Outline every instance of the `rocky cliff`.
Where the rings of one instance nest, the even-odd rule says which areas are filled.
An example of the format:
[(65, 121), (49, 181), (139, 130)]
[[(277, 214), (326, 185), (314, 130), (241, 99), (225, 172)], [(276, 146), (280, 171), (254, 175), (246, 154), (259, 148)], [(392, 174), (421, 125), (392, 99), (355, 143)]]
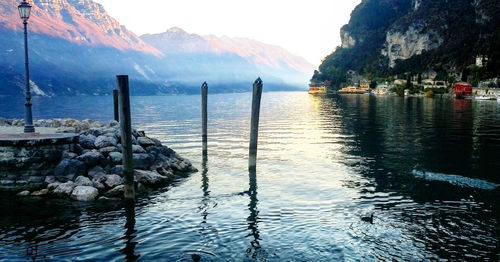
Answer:
[(345, 73), (349, 70), (353, 70), (365, 76), (380, 77), (411, 72), (415, 74), (428, 71), (440, 72), (444, 75), (459, 77), (463, 69), (474, 63), (475, 57), (479, 55), (486, 56), (489, 60), (482, 73), (486, 77), (498, 76), (500, 57), (498, 49), (500, 36), (500, 20), (498, 14), (500, 10), (500, 4), (494, 0), (458, 0), (454, 1), (440, 0), (435, 1), (427, 0), (363, 0), (352, 13), (349, 23), (342, 28), (340, 33), (342, 41), (342, 45), (326, 58), (313, 77), (313, 80), (331, 80), (332, 84), (337, 86), (346, 81)]

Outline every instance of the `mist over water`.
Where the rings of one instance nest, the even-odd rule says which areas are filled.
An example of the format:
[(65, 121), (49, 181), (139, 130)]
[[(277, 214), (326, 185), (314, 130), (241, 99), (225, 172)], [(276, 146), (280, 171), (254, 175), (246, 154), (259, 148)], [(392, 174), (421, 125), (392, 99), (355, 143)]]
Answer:
[[(493, 101), (383, 97), (360, 95), (317, 97), (300, 92), (263, 93), (260, 126), (257, 170), (254, 174), (247, 171), (247, 163), (251, 100), (251, 93), (209, 95), (208, 158), (201, 157), (201, 115), (199, 95), (179, 96), (131, 97), (133, 124), (151, 136), (159, 139), (190, 160), (201, 171), (193, 174), (179, 177), (172, 185), (149, 196), (140, 198), (135, 207), (117, 203), (110, 205), (39, 201), (21, 202), (13, 200), (0, 202), (0, 257), (9, 260), (43, 259), (56, 260), (96, 260), (191, 261), (191, 254), (199, 254), (203, 261), (324, 261), (433, 260), (500, 260), (500, 220), (499, 190), (464, 186), (448, 181), (482, 181), (498, 185), (500, 165), (500, 103)], [(34, 102), (35, 118), (67, 117), (108, 121), (112, 119), (112, 97), (68, 97), (64, 98), (36, 98)], [(1, 117), (22, 117), (24, 105), (2, 99), (0, 103)], [(415, 175), (415, 170), (439, 174), (441, 179), (423, 179)], [(361, 219), (374, 214), (373, 225)]]

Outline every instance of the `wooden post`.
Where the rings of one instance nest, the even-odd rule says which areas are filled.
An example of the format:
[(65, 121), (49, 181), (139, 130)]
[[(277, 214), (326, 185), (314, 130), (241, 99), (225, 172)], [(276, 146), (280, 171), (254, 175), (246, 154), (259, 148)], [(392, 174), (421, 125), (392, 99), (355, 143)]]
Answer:
[(121, 132), (122, 152), (123, 175), (125, 180), (124, 187), (124, 195), (125, 199), (134, 199), (135, 195), (134, 184), (133, 153), (132, 148), (132, 138), (131, 117), (128, 75), (118, 75), (117, 79), (119, 95), (119, 111)]
[(113, 89), (113, 94), (114, 112), (114, 120), (118, 122), (119, 122), (119, 107), (118, 103), (119, 96), (118, 91), (116, 88), (114, 91)]
[(263, 85), (260, 77), (254, 82), (253, 87), (252, 107), (251, 118), (251, 131), (250, 135), (249, 158), (249, 169), (253, 171), (256, 167), (257, 148), (258, 140), (258, 131), (259, 123), (260, 109), (260, 105)]
[(202, 131), (203, 155), (206, 155), (208, 149), (207, 140), (207, 102), (208, 86), (206, 82), (204, 82), (201, 88), (201, 92), (202, 116)]

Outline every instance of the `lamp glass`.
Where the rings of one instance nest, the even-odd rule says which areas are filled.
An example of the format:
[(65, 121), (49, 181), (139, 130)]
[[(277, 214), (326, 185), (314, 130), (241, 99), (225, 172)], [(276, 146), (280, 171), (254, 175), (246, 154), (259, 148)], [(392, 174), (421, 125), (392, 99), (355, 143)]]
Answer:
[(24, 1), (18, 6), (19, 12), (21, 19), (26, 20), (29, 18), (31, 9), (31, 5), (25, 1)]

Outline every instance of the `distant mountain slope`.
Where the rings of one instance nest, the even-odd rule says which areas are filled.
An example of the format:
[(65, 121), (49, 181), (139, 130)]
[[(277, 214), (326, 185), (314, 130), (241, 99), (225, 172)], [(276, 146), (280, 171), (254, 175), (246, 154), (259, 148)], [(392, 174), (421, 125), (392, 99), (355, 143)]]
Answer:
[(341, 29), (342, 46), (326, 57), (313, 77), (314, 81), (330, 80), (334, 88), (346, 82), (346, 71), (353, 70), (368, 77), (385, 77), (392, 75), (410, 73), (433, 73), (443, 78), (452, 78), (459, 79), (464, 69), (475, 62), (476, 56), (481, 55), (489, 58), (488, 63), (480, 72), (484, 78), (500, 76), (500, 3), (496, 0), (383, 0), (364, 0), (352, 11), (350, 22)]
[[(162, 34), (146, 35), (141, 38), (128, 30), (108, 14), (101, 5), (90, 0), (32, 0), (32, 14), (29, 20), (29, 46), (31, 77), (36, 95), (84, 95), (109, 94), (116, 84), (114, 76), (118, 74), (129, 74), (134, 87), (131, 91), (135, 94), (153, 94), (192, 93), (199, 92), (199, 87), (203, 81), (209, 81), (212, 92), (229, 92), (250, 90), (251, 84), (258, 76), (262, 76), (268, 90), (296, 89), (305, 86), (312, 66), (302, 59), (292, 55), (280, 48), (249, 40), (228, 40), (189, 34), (179, 28), (173, 28)], [(24, 95), (24, 47), (21, 21), (17, 10), (18, 0), (0, 0), (0, 95)]]

